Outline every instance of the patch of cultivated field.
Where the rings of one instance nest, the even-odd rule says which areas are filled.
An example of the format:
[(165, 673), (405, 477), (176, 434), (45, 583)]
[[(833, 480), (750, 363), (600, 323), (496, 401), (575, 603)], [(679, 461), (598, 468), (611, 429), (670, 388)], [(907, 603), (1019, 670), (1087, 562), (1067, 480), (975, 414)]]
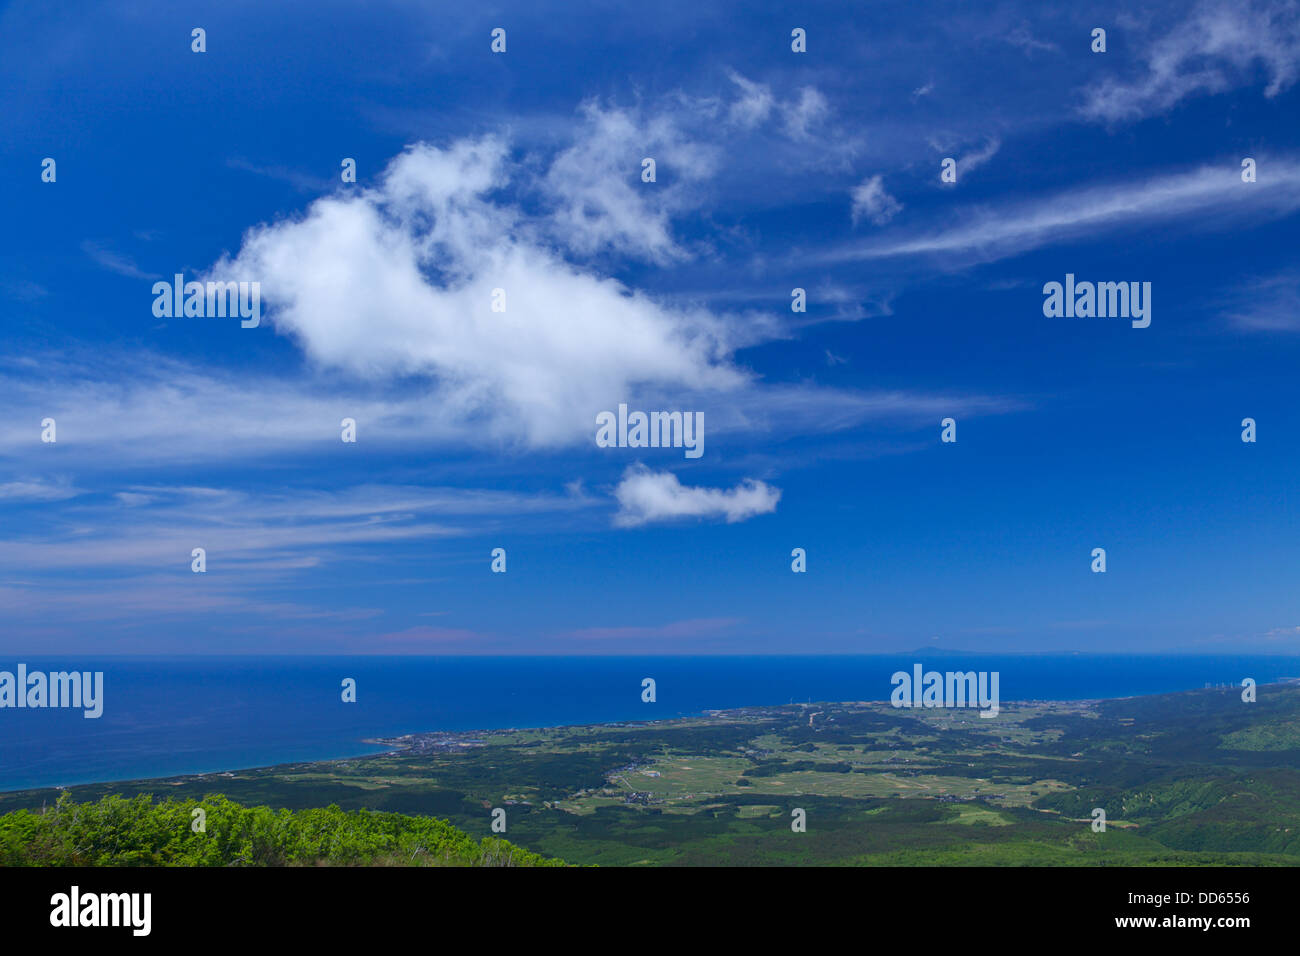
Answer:
[(617, 797), (594, 795), (585, 795), (581, 797), (571, 798), (555, 802), (551, 805), (556, 809), (583, 816), (592, 814), (602, 807), (616, 807), (624, 805), (624, 799)]
[(934, 797), (942, 795), (971, 796), (994, 792), (988, 781), (960, 777), (947, 777), (935, 775), (898, 776), (888, 773), (833, 773), (814, 771), (792, 771), (771, 776), (751, 778), (751, 787), (737, 788), (751, 794), (798, 795), (807, 794), (856, 798), (889, 797), (895, 794), (904, 797)]
[(693, 756), (683, 757), (674, 755), (659, 759), (649, 769), (660, 774), (655, 778), (641, 773), (622, 775), (633, 789), (667, 799), (693, 799), (713, 794), (732, 793), (742, 789), (735, 786), (735, 782), (751, 764), (744, 758)]
[(1026, 807), (1039, 798), (1050, 793), (1074, 789), (1071, 785), (1056, 779), (1041, 779), (1022, 784), (998, 785), (1005, 789), (1007, 798), (995, 801), (1001, 805), (1009, 807)]
[(1002, 814), (985, 806), (970, 804), (959, 804), (953, 808), (956, 812), (955, 816), (943, 821), (940, 825), (962, 824), (967, 825), (977, 824), (995, 826), (1007, 826), (1012, 825), (1013, 821), (1009, 820)]

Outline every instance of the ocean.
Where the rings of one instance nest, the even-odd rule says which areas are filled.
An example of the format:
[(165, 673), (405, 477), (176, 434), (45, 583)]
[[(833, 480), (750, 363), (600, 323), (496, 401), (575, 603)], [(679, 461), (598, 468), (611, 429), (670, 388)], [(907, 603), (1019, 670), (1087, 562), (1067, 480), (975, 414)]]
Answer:
[[(103, 671), (103, 716), (86, 720), (81, 710), (0, 708), (0, 791), (249, 768), (288, 762), (340, 758), (382, 751), (362, 739), (424, 731), (552, 726), (677, 717), (714, 709), (811, 701), (888, 700), (891, 674), (921, 661), (928, 670), (999, 671), (1001, 700), (1070, 700), (1143, 695), (1239, 683), (1248, 676), (1260, 684), (1300, 675), (1300, 656), (947, 655), (931, 651), (892, 655), (792, 657), (351, 657), (23, 658), (0, 660), (0, 671), (14, 672), (21, 662), (31, 671)], [(656, 703), (641, 702), (644, 677), (656, 680)], [(341, 701), (343, 679), (356, 680), (356, 703)]]

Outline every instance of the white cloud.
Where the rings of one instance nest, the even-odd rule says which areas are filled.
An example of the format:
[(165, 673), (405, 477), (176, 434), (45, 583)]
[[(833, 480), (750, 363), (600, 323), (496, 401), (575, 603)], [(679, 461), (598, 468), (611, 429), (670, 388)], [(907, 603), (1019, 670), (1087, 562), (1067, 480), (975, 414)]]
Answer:
[(147, 505), (152, 503), (155, 499), (152, 495), (144, 494), (136, 492), (117, 492), (114, 496), (119, 502), (127, 506), (132, 507)]
[[(33, 450), (57, 451), (61, 468), (121, 472), (181, 463), (214, 462), (224, 466), (255, 459), (295, 460), (296, 456), (339, 447), (341, 418), (355, 418), (360, 442), (373, 451), (407, 455), (437, 449), (499, 447), (500, 438), (484, 430), (482, 417), (437, 399), (438, 391), (424, 382), (373, 385), (334, 377), (301, 379), (288, 374), (260, 375), (196, 368), (155, 353), (122, 354), (100, 348), (92, 356), (0, 358), (0, 404), (14, 413), (0, 417), (0, 460), (29, 468)], [(836, 389), (812, 385), (751, 382), (725, 393), (683, 387), (657, 396), (647, 391), (648, 408), (675, 406), (707, 411), (711, 439), (729, 435), (800, 435), (833, 433), (868, 422), (909, 423), (927, 419), (942, 409), (958, 409), (967, 415), (1001, 414), (1022, 409), (1021, 403), (995, 396)], [(594, 450), (594, 413), (555, 433), (556, 447), (590, 446)], [(58, 445), (42, 445), (38, 423), (47, 416), (57, 419)], [(831, 289), (817, 293), (833, 298), (841, 293)]]
[(1255, 332), (1300, 332), (1300, 273), (1287, 271), (1275, 275), (1254, 278), (1234, 290), (1229, 304), (1225, 304), (1223, 311), (1227, 319), (1239, 329)]
[[(708, 175), (715, 158), (700, 142), (729, 104), (684, 101), (678, 114), (585, 107), (572, 143), (553, 148), (554, 163), (527, 154), (514, 166), (506, 141), (495, 137), (461, 140), (441, 149), (418, 143), (393, 160), (369, 188), (336, 188), (295, 216), (249, 229), (236, 255), (216, 263), (209, 278), (254, 279), (262, 285), (263, 328), (238, 334), (267, 336), (273, 328), (299, 345), (307, 363), (266, 374), (189, 364), (156, 354), (69, 353), (0, 358), (0, 403), (19, 412), (0, 419), (0, 458), (23, 458), (38, 438), (29, 421), (57, 418), (61, 460), (124, 471), (141, 463), (282, 458), (337, 442), (340, 418), (356, 418), (364, 441), (424, 448), (456, 445), (557, 449), (592, 444), (595, 414), (625, 401), (708, 410), (712, 433), (835, 429), (932, 405), (930, 396), (763, 383), (735, 359), (736, 350), (793, 335), (798, 322), (761, 307), (720, 314), (686, 298), (653, 297), (566, 258), (565, 252), (602, 250), (671, 258), (684, 253), (671, 236), (670, 216), (689, 204), (686, 192), (639, 190), (640, 143), (649, 142), (694, 183)], [(807, 87), (794, 103), (768, 116), (799, 115), (799, 128), (826, 110), (824, 97)], [(768, 87), (739, 81), (741, 114), (759, 116)], [(565, 189), (603, 177), (606, 183), (565, 203)], [(492, 289), (506, 290), (507, 312), (491, 312)], [(857, 318), (862, 308), (847, 301), (833, 318)], [(579, 207), (588, 228), (565, 231)]]
[(964, 177), (990, 160), (1000, 149), (1001, 141), (996, 138), (990, 138), (982, 148), (974, 150), (956, 159), (958, 175)]
[[(687, 136), (670, 113), (646, 115), (616, 108), (604, 109), (594, 100), (582, 105), (583, 121), (573, 145), (559, 154), (550, 165), (542, 185), (554, 209), (553, 237), (582, 256), (608, 250), (661, 263), (688, 256), (671, 236), (670, 219), (672, 212), (691, 205), (690, 185), (709, 178), (718, 166), (718, 148)], [(642, 160), (653, 157), (656, 164), (656, 183), (641, 182)]]
[(814, 128), (823, 122), (829, 114), (829, 106), (825, 96), (812, 86), (802, 88), (798, 99), (787, 104), (783, 109), (786, 132), (793, 138), (799, 140), (807, 139)]
[(745, 129), (751, 129), (767, 120), (774, 107), (774, 98), (768, 86), (747, 79), (734, 71), (730, 71), (729, 78), (740, 89), (740, 96), (731, 104), (728, 115), (731, 122)]
[[(60, 459), (84, 466), (127, 468), (142, 462), (150, 466), (185, 461), (232, 461), (270, 455), (293, 455), (326, 442), (339, 443), (341, 418), (356, 418), (362, 442), (424, 446), (472, 443), (481, 437), (458, 411), (433, 402), (420, 388), (397, 395), (392, 389), (366, 386), (362, 383), (302, 381), (283, 375), (253, 375), (193, 367), (153, 352), (120, 353), (101, 348), (92, 355), (43, 355), (19, 361), (0, 361), (0, 404), (17, 412), (0, 418), (0, 457), (29, 463), (34, 448), (56, 450)], [(38, 424), (46, 416), (57, 420), (58, 445), (42, 446)]]
[(724, 517), (729, 524), (742, 521), (756, 515), (774, 512), (782, 492), (761, 481), (747, 479), (730, 490), (684, 486), (671, 472), (654, 472), (643, 466), (631, 466), (614, 492), (621, 506), (614, 520), (615, 526), (632, 527), (654, 522), (688, 517), (707, 518)]
[[(419, 418), (437, 414), (443, 431), (475, 429), (474, 441), (514, 441), (530, 448), (559, 447), (592, 440), (595, 413), (647, 395), (677, 404), (727, 398), (726, 406), (744, 405), (763, 417), (775, 395), (733, 360), (734, 349), (785, 335), (785, 328), (754, 315), (716, 315), (700, 307), (668, 304), (563, 260), (543, 238), (550, 224), (535, 221), (499, 197), (507, 182), (505, 143), (491, 137), (442, 148), (416, 145), (395, 159), (374, 189), (317, 199), (301, 217), (251, 230), (234, 260), (217, 264), (217, 277), (261, 280), (268, 321), (299, 343), (310, 360), (327, 369), (342, 369), (361, 381), (385, 382), (407, 375), (430, 381)], [(833, 418), (842, 403), (858, 404), (862, 396), (811, 389)], [(871, 214), (880, 220), (892, 214), (896, 201), (878, 194)], [(492, 289), (505, 289), (507, 312), (491, 312)]]
[(952, 265), (962, 261), (992, 261), (1042, 246), (1126, 226), (1139, 226), (1194, 217), (1200, 227), (1247, 218), (1256, 221), (1288, 215), (1300, 208), (1300, 164), (1293, 158), (1260, 158), (1260, 169), (1267, 167), (1270, 173), (1255, 183), (1241, 183), (1239, 168), (1234, 160), (1185, 172), (1164, 175), (1139, 182), (1087, 187), (990, 209), (968, 210), (963, 223), (934, 232), (844, 246), (817, 258), (828, 262), (905, 256), (946, 254)]
[(35, 302), (49, 295), (49, 290), (36, 283), (26, 280), (14, 280), (0, 279), (0, 292), (9, 297), (19, 301), (28, 302)]
[(78, 496), (81, 492), (65, 480), (50, 481), (45, 479), (38, 479), (0, 483), (0, 500), (11, 501), (25, 500), (46, 502), (64, 500)]
[(584, 495), (544, 493), (530, 494), (474, 489), (371, 484), (330, 491), (303, 489), (268, 492), (202, 487), (132, 486), (106, 499), (82, 504), (73, 512), (51, 511), (39, 528), (21, 532), (10, 526), (0, 538), (0, 569), (82, 568), (120, 573), (174, 569), (187, 573), (191, 548), (206, 548), (210, 564), (219, 561), (226, 570), (256, 572), (314, 567), (337, 556), (344, 549), (459, 536), (506, 516), (519, 523), (525, 516), (544, 517), (592, 508), (598, 501)]
[(333, 180), (277, 165), (265, 166), (254, 164), (240, 157), (234, 157), (227, 160), (227, 167), (248, 172), (287, 183), (299, 192), (310, 193), (329, 192), (336, 185)]
[(877, 225), (883, 225), (901, 210), (901, 204), (884, 189), (882, 175), (877, 175), (863, 181), (851, 191), (852, 205), (852, 220), (855, 225), (864, 217), (868, 218)]
[(1026, 24), (1021, 24), (1007, 33), (1004, 38), (1009, 43), (1024, 50), (1028, 55), (1037, 52), (1059, 52), (1059, 47), (1054, 43), (1040, 40), (1034, 36)]
[(1161, 112), (1196, 93), (1218, 93), (1249, 83), (1257, 63), (1269, 76), (1264, 95), (1271, 97), (1294, 84), (1300, 59), (1300, 6), (1293, 2), (1218, 1), (1201, 3), (1185, 21), (1163, 36), (1132, 44), (1145, 64), (1143, 75), (1131, 81), (1108, 78), (1087, 91), (1082, 113), (1089, 118), (1108, 121), (1129, 120)]
[[(592, 428), (595, 412), (627, 399), (637, 385), (724, 390), (739, 389), (750, 377), (729, 361), (734, 337), (727, 324), (701, 309), (666, 307), (616, 281), (575, 267), (558, 257), (516, 209), (488, 197), (505, 183), (505, 144), (489, 138), (460, 142), (445, 150), (419, 144), (392, 161), (376, 189), (318, 199), (302, 217), (251, 230), (234, 260), (221, 262), (212, 270), (218, 277), (258, 279), (274, 325), (294, 338), (314, 362), (369, 378), (427, 374), (438, 380), (434, 400), (493, 435), (539, 446), (563, 443)], [(507, 312), (490, 310), (495, 288), (505, 289)]]
[(143, 271), (129, 257), (119, 254), (99, 243), (87, 240), (82, 243), (82, 250), (97, 264), (103, 268), (129, 278), (144, 280), (153, 280), (161, 278), (160, 275)]

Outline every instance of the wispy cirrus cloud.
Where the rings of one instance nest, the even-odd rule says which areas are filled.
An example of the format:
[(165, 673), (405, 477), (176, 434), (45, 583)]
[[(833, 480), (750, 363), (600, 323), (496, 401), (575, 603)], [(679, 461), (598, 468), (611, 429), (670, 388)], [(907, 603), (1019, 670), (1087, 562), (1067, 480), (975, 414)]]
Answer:
[(802, 141), (808, 139), (828, 118), (830, 111), (828, 100), (816, 87), (806, 86), (800, 90), (798, 97), (782, 109), (786, 132), (794, 139)]
[(206, 548), (209, 562), (235, 572), (289, 571), (315, 567), (358, 549), (461, 536), (505, 518), (570, 513), (596, 506), (599, 502), (574, 488), (564, 493), (522, 493), (460, 488), (429, 488), (375, 484), (328, 491), (306, 488), (291, 491), (267, 492), (208, 487), (136, 486), (47, 513), (38, 525), (10, 526), (0, 538), (0, 570), (77, 568), (124, 573), (177, 568), (187, 570), (192, 548)]
[(1045, 53), (1060, 53), (1059, 45), (1036, 37), (1027, 24), (1022, 23), (1007, 32), (1003, 38), (1008, 43), (1023, 50), (1026, 54)]
[(1221, 312), (1235, 328), (1250, 332), (1300, 332), (1300, 272), (1289, 270), (1274, 275), (1254, 277), (1236, 287), (1230, 297), (1220, 305)]
[(0, 483), (0, 501), (24, 501), (47, 502), (64, 500), (75, 497), (82, 493), (65, 478), (52, 480), (43, 478), (13, 481)]
[[(13, 412), (0, 418), (0, 461), (31, 471), (35, 453), (61, 468), (132, 473), (142, 468), (205, 462), (230, 463), (272, 459), (294, 461), (303, 453), (339, 449), (343, 417), (356, 420), (358, 441), (380, 451), (492, 448), (509, 451), (502, 435), (485, 428), (476, 407), (440, 402), (437, 384), (424, 380), (390, 383), (266, 375), (195, 366), (155, 353), (122, 354), (103, 348), (93, 355), (54, 353), (0, 361), (0, 403)], [(840, 389), (803, 384), (749, 382), (733, 391), (703, 391), (689, 387), (655, 392), (643, 384), (635, 394), (648, 395), (656, 405), (705, 409), (711, 438), (762, 434), (774, 438), (836, 432), (866, 423), (908, 425), (941, 411), (983, 416), (1023, 411), (1028, 405), (1017, 397), (978, 393)], [(611, 405), (604, 394), (589, 412), (554, 425), (553, 448), (588, 446), (594, 451), (595, 413)], [(854, 318), (852, 295), (831, 287), (826, 296), (839, 303), (835, 318)], [(42, 444), (40, 422), (47, 416), (57, 420), (58, 444)]]
[(98, 265), (107, 270), (129, 278), (144, 280), (155, 280), (161, 278), (160, 274), (152, 273), (140, 269), (132, 259), (111, 249), (104, 243), (86, 240), (81, 245), (83, 251)]
[(1145, 226), (1193, 218), (1200, 229), (1247, 220), (1284, 217), (1300, 209), (1300, 162), (1295, 157), (1259, 157), (1260, 168), (1267, 167), (1269, 173), (1254, 183), (1243, 183), (1235, 161), (1131, 182), (1090, 186), (1006, 204), (1000, 208), (972, 207), (944, 217), (958, 219), (957, 225), (932, 231), (885, 237), (843, 246), (815, 257), (819, 261), (835, 262), (915, 256), (943, 256), (952, 264), (997, 260), (1046, 245), (1074, 240), (1120, 228)]
[(1080, 111), (1087, 118), (1110, 122), (1132, 120), (1163, 112), (1197, 93), (1218, 93), (1254, 82), (1256, 67), (1268, 76), (1263, 95), (1271, 98), (1295, 83), (1300, 65), (1300, 6), (1292, 0), (1253, 2), (1249, 0), (1212, 0), (1199, 3), (1187, 18), (1165, 33), (1161, 23), (1148, 27), (1148, 35), (1131, 45), (1142, 65), (1137, 76), (1105, 79), (1087, 89)]
[(738, 88), (740, 95), (729, 105), (728, 116), (730, 122), (746, 129), (751, 129), (766, 121), (774, 109), (775, 99), (769, 86), (748, 79), (733, 70), (728, 75), (730, 80)]
[(283, 166), (277, 165), (260, 165), (249, 161), (241, 157), (232, 157), (226, 161), (229, 168), (251, 173), (255, 175), (283, 182), (289, 185), (295, 190), (302, 193), (317, 193), (328, 192), (341, 182)]
[(100, 582), (80, 577), (74, 581), (20, 581), (0, 587), (0, 609), (9, 618), (79, 630), (87, 625), (128, 627), (138, 623), (142, 615), (164, 619), (189, 619), (228, 614), (232, 619), (264, 621), (270, 631), (289, 621), (344, 622), (369, 620), (383, 615), (383, 609), (370, 607), (335, 607), (267, 597), (253, 580), (224, 580), (188, 574), (184, 575), (146, 574)]
[(48, 296), (50, 291), (39, 284), (24, 279), (20, 280), (0, 279), (0, 294), (17, 301), (26, 302), (36, 302)]
[(1293, 625), (1273, 628), (1264, 633), (1263, 638), (1265, 641), (1282, 643), (1289, 643), (1300, 644), (1300, 625)]
[(742, 619), (727, 617), (676, 620), (662, 625), (638, 626), (614, 626), (582, 628), (569, 632), (563, 636), (584, 641), (627, 641), (692, 639), (725, 633), (733, 630), (742, 623)]
[(956, 165), (959, 175), (964, 177), (984, 165), (998, 153), (1001, 147), (1001, 140), (996, 137), (991, 137), (980, 147), (965, 153), (956, 158)]

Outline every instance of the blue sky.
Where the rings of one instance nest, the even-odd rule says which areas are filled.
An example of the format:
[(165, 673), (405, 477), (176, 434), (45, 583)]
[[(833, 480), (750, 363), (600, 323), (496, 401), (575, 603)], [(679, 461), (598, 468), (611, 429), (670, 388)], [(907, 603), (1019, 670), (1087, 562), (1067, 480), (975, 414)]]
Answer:
[[(538, 4), (476, 5), (471, 14), (419, 4), (8, 4), (0, 15), (3, 351), (0, 359), (0, 652), (19, 653), (860, 653), (930, 646), (989, 651), (1295, 651), (1300, 640), (1297, 540), (1300, 148), (1300, 8), (1294, 3), (928, 5), (908, 1), (849, 11), (842, 5), (591, 4), (559, 15)], [(152, 285), (175, 275), (260, 282), (263, 321), (154, 316)], [(690, 460), (680, 448), (597, 448), (595, 415), (619, 407), (704, 413), (704, 455)], [(1042, 286), (1070, 273), (1082, 280), (1151, 282), (1152, 320), (1045, 317)], [(357, 420), (357, 443), (340, 441), (342, 418)], [(791, 549), (807, 550), (807, 573), (791, 572)], [(939, 441), (944, 417), (957, 420), (957, 442)], [(191, 573), (193, 547), (207, 550), (207, 572)], [(495, 547), (507, 549), (507, 573), (489, 570)], [(1258, 421), (1258, 442), (1240, 440), (1244, 417)], [(791, 312), (791, 289), (806, 289), (807, 312)], [(1242, 182), (1242, 158), (1257, 160), (1257, 182)], [(1107, 550), (1106, 574), (1090, 571), (1095, 547)], [(1106, 53), (1091, 52), (1093, 28), (1106, 28)], [(341, 182), (343, 158), (356, 159), (357, 182)], [(207, 52), (191, 52), (192, 28), (205, 29)], [(57, 420), (57, 442), (40, 441), (45, 417)], [(791, 51), (793, 28), (806, 30), (807, 53)], [(958, 182), (940, 182), (941, 160), (951, 157)], [(495, 27), (506, 29), (506, 53), (489, 49)], [(506, 312), (490, 310), (492, 289), (506, 289)], [(43, 158), (56, 160), (56, 182), (41, 181)]]

